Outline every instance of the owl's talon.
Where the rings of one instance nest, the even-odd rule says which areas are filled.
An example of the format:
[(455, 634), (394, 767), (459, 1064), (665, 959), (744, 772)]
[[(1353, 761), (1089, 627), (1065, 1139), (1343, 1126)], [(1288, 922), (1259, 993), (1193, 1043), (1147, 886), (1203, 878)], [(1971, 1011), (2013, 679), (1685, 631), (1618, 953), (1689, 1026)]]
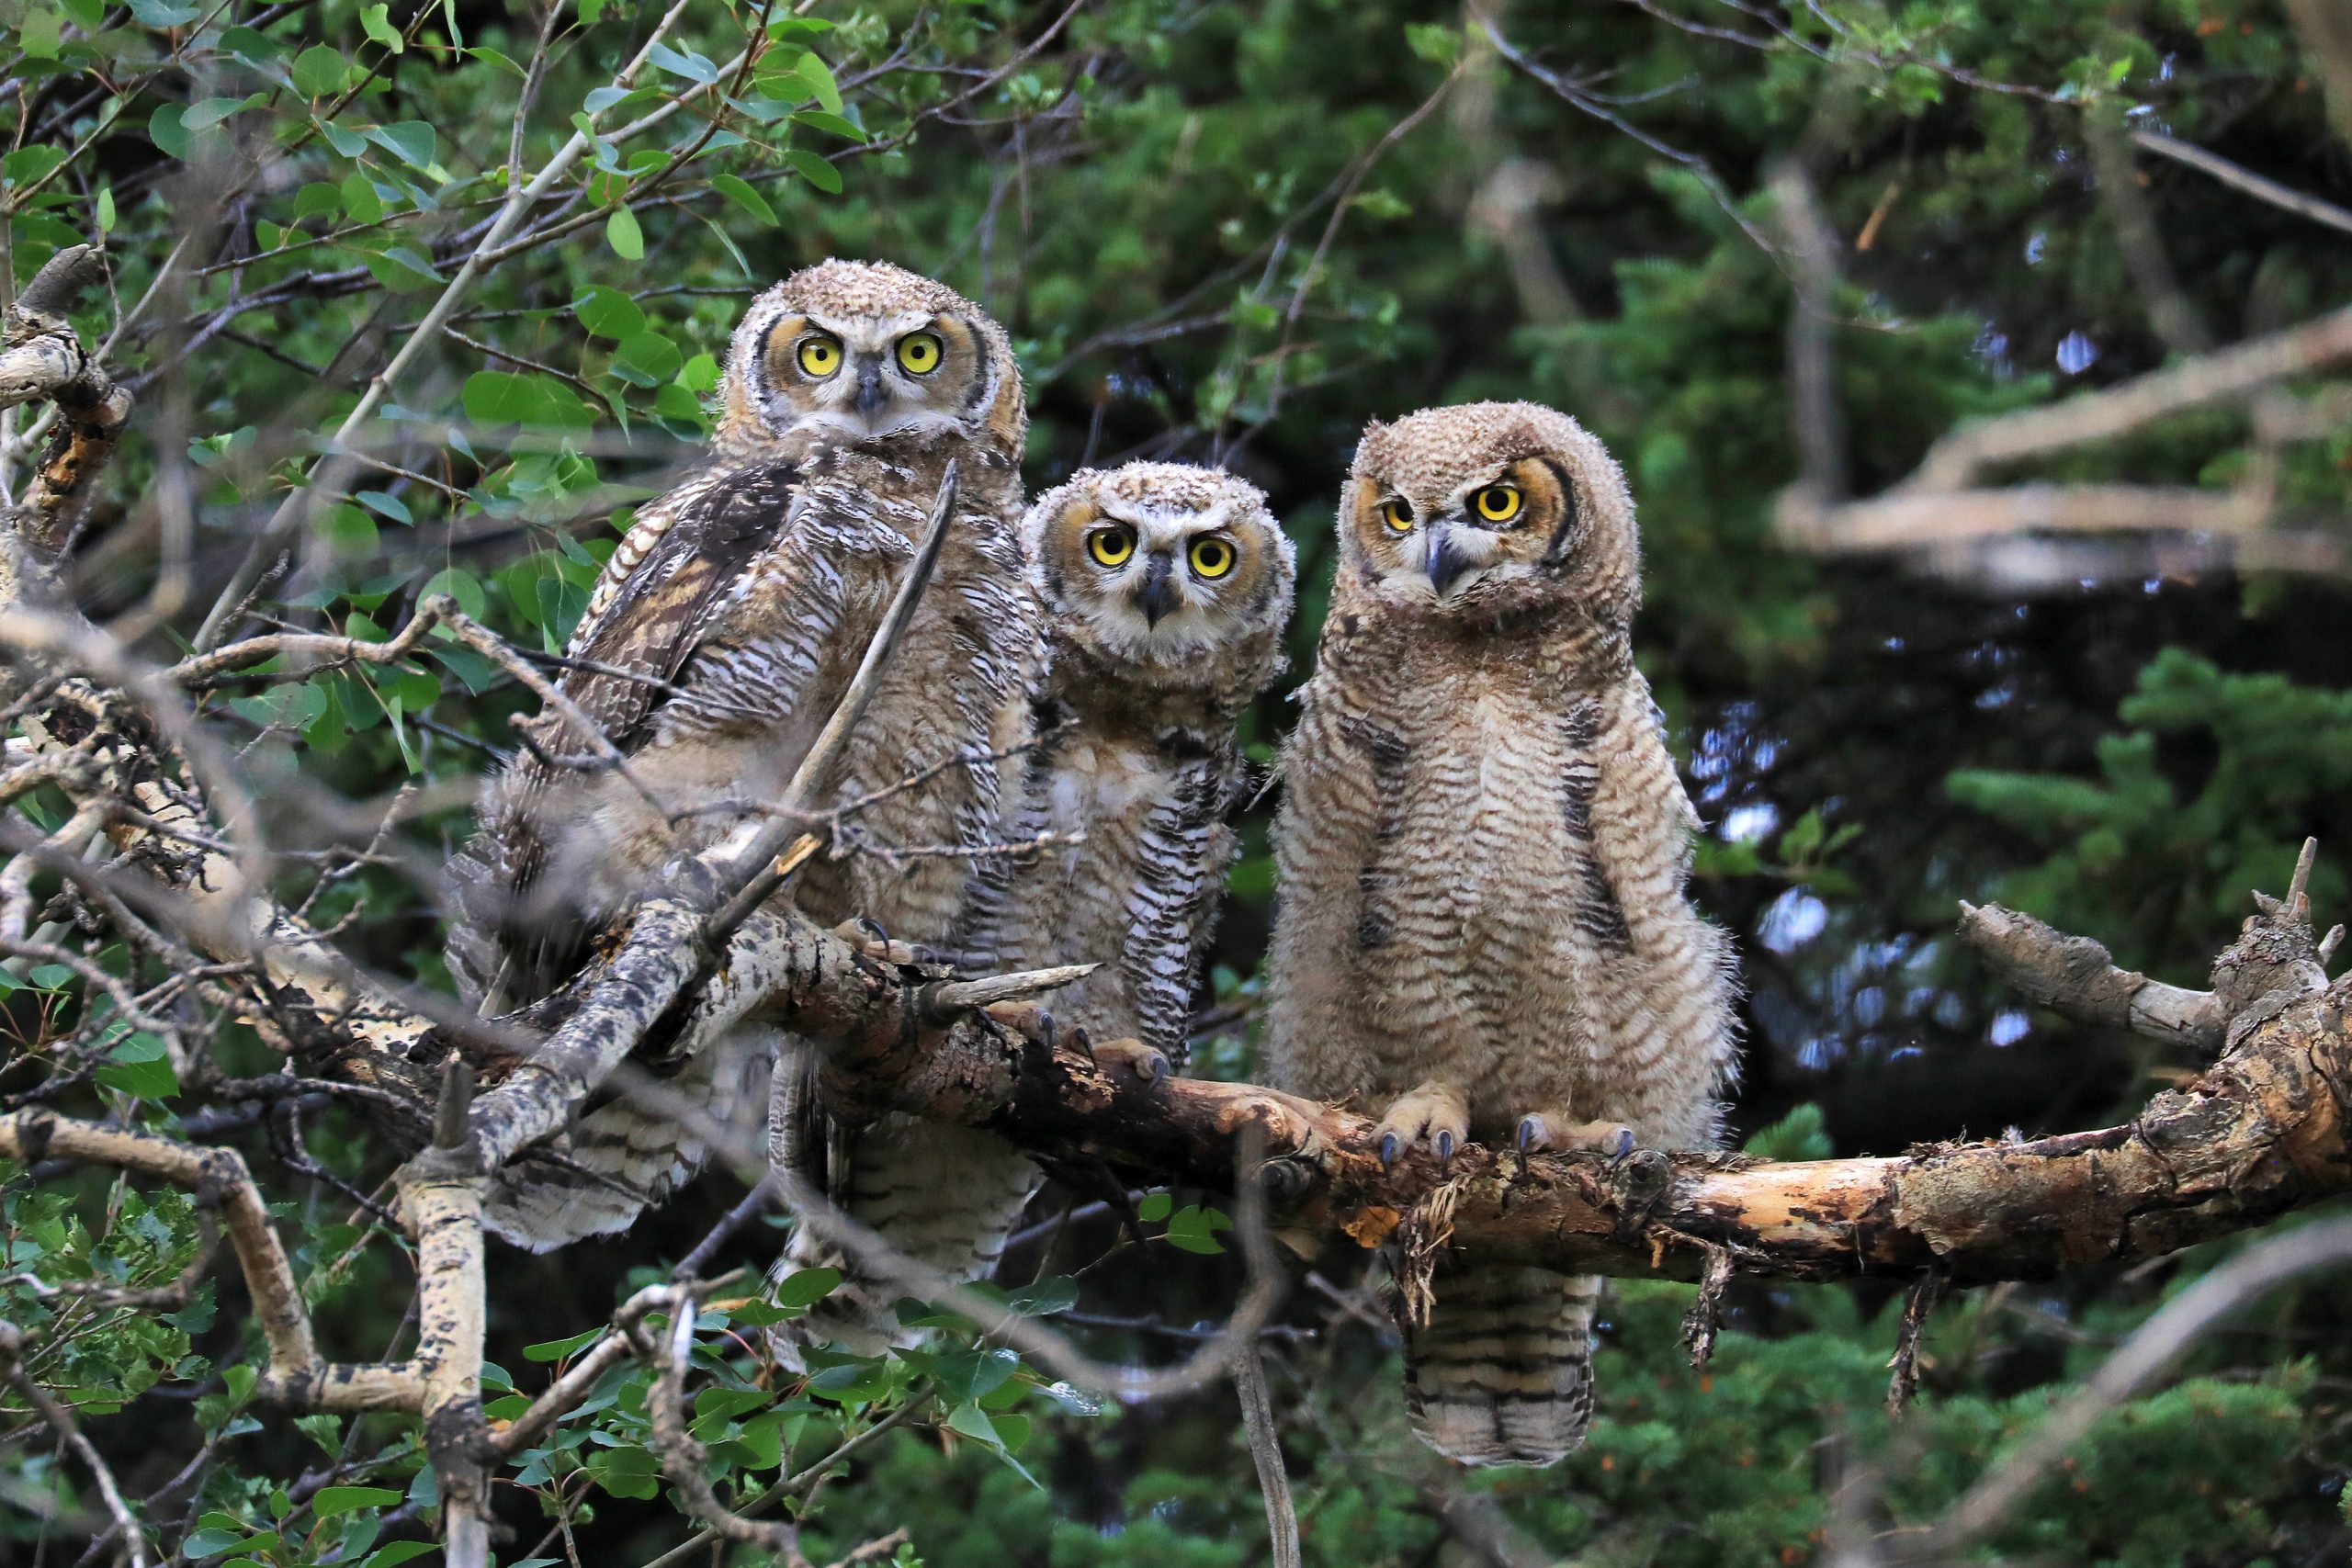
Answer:
[(1132, 1038), (1104, 1042), (1092, 1047), (1092, 1060), (1102, 1068), (1125, 1067), (1148, 1086), (1156, 1086), (1170, 1075), (1170, 1063), (1164, 1052)]
[(1637, 1144), (1632, 1128), (1619, 1128), (1617, 1149), (1611, 1161), (1612, 1168), (1623, 1164), (1633, 1153)]
[(1098, 1061), (1090, 1032), (1083, 1026), (1074, 1026), (1070, 1031), (1070, 1042), (1074, 1049), (1086, 1057), (1091, 1064)]
[(1529, 1115), (1521, 1118), (1516, 1131), (1515, 1146), (1523, 1165), (1526, 1156), (1538, 1146), (1543, 1135), (1543, 1123), (1540, 1116)]
[(1455, 1138), (1450, 1130), (1440, 1130), (1435, 1135), (1435, 1145), (1442, 1174), (1450, 1164), (1455, 1146)]
[(1400, 1141), (1396, 1134), (1389, 1133), (1383, 1135), (1380, 1142), (1380, 1157), (1384, 1169), (1393, 1167), (1399, 1154)]
[(1035, 1021), (1040, 1039), (1046, 1053), (1050, 1057), (1055, 1051), (1057, 1028), (1053, 1014), (1041, 1009), (1035, 1015)]

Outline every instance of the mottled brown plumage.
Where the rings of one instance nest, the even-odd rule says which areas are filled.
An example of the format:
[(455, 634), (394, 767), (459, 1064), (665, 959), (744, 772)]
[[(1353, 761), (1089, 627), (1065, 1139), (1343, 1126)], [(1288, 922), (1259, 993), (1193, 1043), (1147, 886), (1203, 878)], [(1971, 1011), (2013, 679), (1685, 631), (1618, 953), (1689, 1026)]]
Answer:
[[(1447, 1153), (1464, 1140), (1522, 1146), (1696, 1146), (1713, 1138), (1734, 1046), (1728, 951), (1684, 892), (1693, 814), (1628, 644), (1641, 588), (1634, 507), (1619, 469), (1598, 441), (1563, 414), (1530, 404), (1488, 404), (1423, 412), (1366, 431), (1340, 502), (1338, 576), (1300, 725), (1284, 750), (1276, 849), (1281, 899), (1269, 976), (1270, 1061), (1280, 1087), (1380, 1112), (1384, 1136)], [(1429, 1320), (1408, 1330), (1408, 1404), (1417, 1431), (1439, 1450), (1471, 1463), (1548, 1464), (1580, 1442), (1590, 1404), (1589, 1326), (1597, 1280), (1467, 1264), (1440, 1271)]]
[(1023, 841), (1052, 834), (1062, 841), (985, 871), (965, 945), (977, 965), (1009, 971), (1092, 961), (1100, 969), (1048, 1000), (1058, 1026), (1084, 1028), (1098, 1045), (1132, 1038), (1181, 1067), (1192, 992), (1235, 848), (1226, 819), (1245, 778), (1235, 727), (1244, 709), (1279, 672), (1295, 574), (1294, 549), (1255, 487), (1221, 472), (1166, 463), (1136, 463), (1110, 472), (1082, 471), (1034, 503), (1022, 526), (1031, 583), (1043, 609), (1048, 660), (1033, 704), (1039, 741), (1025, 759), (1021, 800), (1008, 834)]
[[(893, 794), (851, 819), (861, 842), (886, 847), (978, 847), (994, 837), (1006, 785), (994, 754), (1016, 740), (1038, 651), (1035, 610), (1020, 577), (1018, 462), (1024, 419), (1017, 372), (1001, 329), (945, 287), (887, 265), (831, 262), (796, 275), (756, 299), (734, 335), (713, 466), (642, 509), (605, 569), (568, 651), (624, 674), (571, 669), (561, 684), (631, 761), (630, 779), (599, 766), (560, 716), (543, 715), (521, 727), (527, 750), (486, 793), (481, 833), (453, 867), (452, 971), (488, 1013), (501, 1013), (548, 993), (581, 966), (596, 934), (684, 858), (754, 831), (839, 699), (895, 591), (950, 459), (959, 462), (959, 501), (933, 581), (871, 707), (822, 794), (826, 803), (854, 800), (942, 763), (924, 785)], [(570, 1168), (541, 1161), (509, 1173), (491, 1195), (488, 1220), (509, 1238), (541, 1248), (626, 1224), (700, 1164), (706, 1150), (695, 1130), (622, 1101), (591, 1111), (553, 1150)], [(1025, 1190), (1027, 1169), (1002, 1144), (970, 1148), (926, 1134), (921, 1160), (893, 1168), (893, 1151), (915, 1146), (911, 1129), (884, 1122), (850, 1151), (786, 1129), (783, 1155), (822, 1174), (855, 1214), (888, 1234), (909, 1185), (948, 1201), (922, 1202), (928, 1218), (966, 1200), (995, 1214), (990, 1190)], [(904, 941), (942, 942), (960, 912), (972, 874), (968, 860), (936, 854), (904, 863), (856, 852), (809, 865), (792, 894), (805, 911), (830, 923), (870, 918)], [(672, 1085), (723, 1122), (752, 1123), (766, 1097), (745, 1092), (778, 1045), (771, 1032), (746, 1028), (690, 1061), (646, 1064), (676, 1073)], [(878, 1199), (861, 1169), (890, 1170)]]

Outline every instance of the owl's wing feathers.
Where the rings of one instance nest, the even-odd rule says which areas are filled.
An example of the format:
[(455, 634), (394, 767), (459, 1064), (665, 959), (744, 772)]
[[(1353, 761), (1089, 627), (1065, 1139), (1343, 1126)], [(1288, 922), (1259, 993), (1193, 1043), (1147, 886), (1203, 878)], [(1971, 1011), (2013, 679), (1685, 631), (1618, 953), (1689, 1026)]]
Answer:
[[(725, 467), (689, 480), (642, 509), (604, 574), (566, 650), (575, 663), (557, 681), (558, 689), (624, 754), (639, 745), (674, 682), (762, 551), (792, 532), (798, 472), (787, 463)], [(577, 970), (594, 933), (572, 922), (534, 919), (522, 931), (511, 928), (539, 878), (548, 852), (541, 823), (549, 790), (567, 772), (561, 763), (592, 749), (562, 714), (549, 711), (516, 723), (526, 750), (495, 788), (480, 833), (452, 862), (448, 876), (458, 910), (447, 944), (450, 967), (469, 1002), (498, 1014), (537, 999)]]

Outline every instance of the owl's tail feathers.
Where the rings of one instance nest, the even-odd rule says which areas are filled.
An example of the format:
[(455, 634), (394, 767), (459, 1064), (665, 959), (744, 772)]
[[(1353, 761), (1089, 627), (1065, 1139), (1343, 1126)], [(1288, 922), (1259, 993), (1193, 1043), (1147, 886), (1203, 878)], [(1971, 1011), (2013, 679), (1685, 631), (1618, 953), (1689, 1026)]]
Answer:
[(592, 1235), (627, 1231), (647, 1207), (661, 1202), (701, 1171), (718, 1140), (748, 1151), (758, 1146), (777, 1038), (774, 1031), (742, 1026), (729, 1032), (687, 1062), (666, 1086), (680, 1100), (662, 1109), (623, 1099), (595, 1109), (548, 1146), (562, 1161), (525, 1159), (500, 1170), (484, 1195), (485, 1227), (511, 1243), (536, 1251), (550, 1251)]
[[(1003, 1138), (979, 1130), (893, 1113), (857, 1134), (847, 1153), (847, 1170), (835, 1172), (835, 1201), (849, 1217), (922, 1268), (959, 1284), (989, 1277), (1043, 1174)], [(805, 1371), (804, 1348), (836, 1343), (857, 1354), (876, 1355), (893, 1345), (910, 1345), (921, 1332), (900, 1325), (895, 1303), (919, 1292), (884, 1279), (852, 1251), (831, 1245), (806, 1223), (797, 1227), (777, 1269), (778, 1277), (807, 1268), (840, 1269), (843, 1281), (805, 1315), (775, 1325), (774, 1347), (786, 1366)]]
[(1408, 1327), (1405, 1356), (1407, 1408), (1415, 1433), (1434, 1450), (1466, 1465), (1545, 1466), (1555, 1462), (1582, 1444), (1592, 1404), (1590, 1331), (1600, 1280), (1594, 1277), (1565, 1275), (1536, 1268), (1473, 1268), (1438, 1277), (1428, 1323)]

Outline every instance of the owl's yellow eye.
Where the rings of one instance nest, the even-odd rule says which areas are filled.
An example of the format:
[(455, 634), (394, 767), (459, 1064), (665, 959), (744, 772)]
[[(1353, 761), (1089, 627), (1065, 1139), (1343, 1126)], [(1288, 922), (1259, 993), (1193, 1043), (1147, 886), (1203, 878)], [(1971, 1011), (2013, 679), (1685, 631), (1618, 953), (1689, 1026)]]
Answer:
[(1389, 500), (1381, 505), (1381, 516), (1388, 528), (1397, 533), (1409, 532), (1413, 525), (1414, 513), (1410, 503), (1399, 496)]
[(1507, 522), (1517, 516), (1523, 505), (1523, 494), (1516, 486), (1506, 484), (1494, 484), (1480, 490), (1474, 500), (1479, 516), (1490, 522)]
[(1190, 564), (1195, 574), (1204, 580), (1214, 580), (1227, 574), (1235, 564), (1237, 552), (1228, 541), (1213, 537), (1204, 537), (1192, 542), (1189, 552)]
[(799, 345), (797, 354), (797, 364), (803, 372), (812, 377), (820, 378), (830, 377), (840, 368), (842, 359), (842, 348), (839, 343), (830, 338), (813, 336), (804, 340)]
[(1115, 568), (1126, 563), (1135, 550), (1135, 538), (1131, 532), (1124, 528), (1113, 527), (1095, 530), (1088, 536), (1087, 542), (1090, 553), (1095, 561), (1105, 568)]
[(898, 362), (904, 370), (916, 375), (927, 375), (937, 367), (942, 360), (943, 345), (938, 336), (929, 332), (917, 332), (901, 338), (897, 344)]

